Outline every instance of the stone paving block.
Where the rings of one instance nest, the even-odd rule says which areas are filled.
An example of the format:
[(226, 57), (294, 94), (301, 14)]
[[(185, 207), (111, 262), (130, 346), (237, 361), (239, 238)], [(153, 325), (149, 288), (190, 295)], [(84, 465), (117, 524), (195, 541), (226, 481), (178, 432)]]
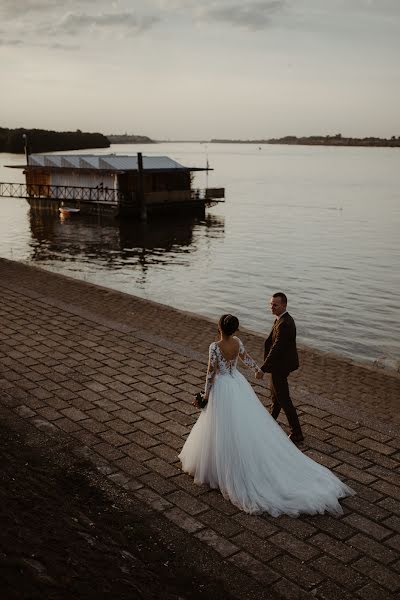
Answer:
[(101, 442), (95, 446), (93, 449), (106, 459), (110, 461), (114, 461), (121, 458), (125, 456), (124, 452), (123, 452), (110, 444), (106, 442)]
[(130, 441), (127, 445), (123, 446), (122, 450), (125, 454), (134, 458), (140, 462), (144, 462), (148, 460), (153, 458), (153, 454), (144, 448)]
[(326, 441), (332, 437), (332, 434), (330, 433), (326, 430), (317, 428), (310, 424), (306, 423), (301, 427), (306, 438), (308, 438), (308, 436), (312, 436), (312, 437), (322, 441)]
[(329, 556), (321, 556), (321, 557), (313, 561), (313, 567), (348, 590), (354, 590), (367, 583), (366, 579), (357, 571), (353, 568), (342, 563)]
[(267, 564), (271, 568), (302, 587), (306, 589), (310, 589), (323, 581), (324, 576), (313, 568), (305, 565), (300, 561), (290, 556), (282, 555), (275, 558)]
[(316, 452), (311, 449), (309, 449), (303, 452), (313, 460), (326, 467), (332, 470), (338, 465), (342, 462), (336, 458), (332, 456), (327, 455), (320, 452)]
[(348, 541), (348, 545), (358, 549), (361, 553), (365, 554), (374, 559), (387, 564), (393, 563), (398, 558), (398, 554), (390, 549), (383, 543), (377, 542), (368, 536), (361, 534), (357, 534)]
[(115, 463), (117, 467), (129, 475), (133, 477), (139, 477), (143, 475), (149, 471), (148, 467), (130, 457), (125, 457), (116, 461)]
[(243, 530), (242, 526), (236, 521), (212, 509), (211, 509), (198, 515), (198, 519), (205, 525), (212, 529), (226, 538), (229, 538), (237, 534)]
[(329, 438), (328, 443), (334, 446), (336, 452), (338, 448), (339, 449), (345, 450), (355, 455), (360, 454), (363, 450), (363, 446), (358, 445), (360, 442), (355, 443), (343, 438), (337, 436), (333, 436)]
[[(136, 418), (139, 417), (143, 419), (147, 420), (155, 424), (159, 424), (164, 422), (168, 420), (166, 416), (160, 414), (152, 410), (148, 409), (147, 410), (143, 410), (139, 412), (135, 415)], [(124, 417), (119, 417), (122, 418)]]
[(353, 513), (342, 518), (344, 522), (350, 525), (354, 528), (370, 536), (379, 541), (385, 539), (391, 534), (390, 530), (367, 518), (361, 515)]
[(60, 418), (63, 418), (63, 415), (58, 411), (51, 407), (45, 407), (43, 408), (39, 408), (36, 412), (46, 419), (50, 421), (54, 421)]
[(222, 537), (218, 535), (213, 531), (209, 529), (204, 529), (193, 535), (204, 543), (208, 545), (214, 550), (219, 553), (222, 557), (226, 558), (238, 552), (238, 548), (229, 541)]
[(229, 562), (233, 564), (237, 567), (242, 570), (261, 583), (269, 586), (280, 578), (280, 576), (267, 566), (247, 553), (242, 551), (241, 551), (228, 558)]
[(382, 499), (383, 495), (381, 493), (369, 486), (366, 486), (357, 481), (349, 479), (345, 482), (356, 492), (356, 497), (364, 500), (368, 502), (375, 503)]
[[(162, 422), (162, 426), (165, 430), (169, 431), (174, 434), (183, 438), (189, 433), (190, 429), (190, 428), (186, 426), (179, 423), (177, 423), (171, 420), (170, 420)], [(160, 433), (163, 431), (159, 428), (158, 433)], [(183, 447), (184, 440), (182, 441), (182, 445)]]
[(390, 512), (400, 515), (400, 502), (392, 498), (385, 498), (377, 502), (377, 507), (378, 506)]
[(239, 523), (242, 527), (253, 532), (259, 537), (263, 539), (268, 538), (279, 530), (275, 527), (269, 520), (254, 515), (250, 515), (243, 512), (239, 512), (233, 516), (233, 519)]
[(392, 592), (397, 592), (400, 588), (400, 575), (391, 571), (380, 564), (367, 557), (361, 558), (353, 564), (354, 569), (356, 569), (361, 573)]
[(157, 400), (149, 398), (147, 403), (146, 404), (147, 408), (159, 413), (159, 414), (163, 414), (167, 413), (171, 411), (171, 408), (167, 405)]
[(89, 431), (95, 434), (98, 433), (108, 430), (108, 426), (103, 423), (90, 418), (84, 420), (79, 422), (80, 425)]
[(334, 453), (333, 458), (340, 462), (346, 463), (360, 470), (365, 469), (372, 465), (371, 461), (367, 460), (367, 457), (364, 457), (364, 452), (361, 456), (359, 455), (355, 455), (350, 453), (345, 450), (340, 450)]
[(193, 480), (185, 474), (181, 473), (171, 479), (172, 482), (182, 489), (186, 491), (191, 495), (196, 497), (205, 494), (209, 492), (209, 487), (206, 485), (200, 485), (194, 484)]
[(77, 397), (76, 397), (72, 399), (71, 400), (69, 404), (76, 408), (77, 409), (85, 412), (86, 411), (96, 408), (96, 406), (90, 402), (81, 398)]
[(363, 471), (345, 463), (342, 463), (335, 468), (335, 472), (338, 473), (341, 478), (349, 478), (358, 481), (365, 485), (369, 485), (378, 478), (367, 471)]
[(400, 461), (394, 459), (394, 455), (390, 456), (386, 456), (375, 452), (371, 450), (366, 450), (359, 456), (364, 459), (368, 460), (370, 464), (377, 464), (382, 466), (388, 469), (396, 470), (400, 470)]
[[(135, 431), (134, 426), (134, 425), (125, 422), (119, 419), (115, 419), (107, 422), (107, 426), (116, 432), (117, 432), (124, 435), (130, 434)], [(131, 438), (127, 438), (127, 442), (129, 442)]]
[(184, 401), (182, 400), (176, 401), (170, 404), (169, 407), (170, 410), (180, 411), (186, 415), (194, 415), (198, 417), (200, 413), (198, 408), (192, 405), (192, 401), (194, 400), (194, 395), (188, 399)]
[(135, 413), (126, 409), (120, 409), (118, 410), (113, 412), (112, 414), (108, 413), (108, 419), (106, 420), (109, 420), (117, 418), (124, 421), (129, 424), (135, 423), (139, 421), (143, 418), (145, 418), (140, 415), (140, 413)]
[[(99, 434), (100, 438), (112, 446), (117, 448), (129, 444), (129, 440), (125, 437), (121, 435), (114, 431), (107, 430)], [(127, 451), (126, 454), (130, 454)]]
[(29, 418), (35, 416), (36, 412), (32, 410), (32, 409), (25, 405), (21, 405), (17, 407), (16, 406), (15, 410), (18, 415), (24, 418)]
[(311, 414), (321, 419), (325, 420), (325, 418), (329, 418), (331, 416), (330, 413), (322, 409), (320, 409), (314, 406), (305, 404), (301, 404), (299, 407), (303, 412)]
[(69, 407), (71, 408), (62, 409), (61, 412), (64, 416), (69, 418), (71, 420), (77, 422), (83, 420), (87, 418), (87, 416), (85, 413), (78, 409), (73, 407)]
[(392, 548), (397, 552), (400, 553), (400, 535), (395, 535), (385, 541), (385, 544), (389, 545)]
[(377, 505), (364, 500), (360, 497), (356, 495), (356, 496), (346, 498), (341, 501), (342, 505), (350, 509), (360, 513), (368, 518), (368, 517), (376, 521), (382, 521), (384, 518), (389, 516), (389, 513), (381, 507)]
[(300, 540), (288, 532), (280, 532), (269, 538), (269, 541), (276, 545), (280, 549), (291, 554), (295, 557), (303, 561), (309, 561), (320, 554), (319, 550), (311, 545)]
[(198, 413), (191, 415), (180, 412), (176, 410), (172, 410), (163, 416), (169, 420), (186, 427), (188, 432), (196, 421), (198, 417)]
[(325, 514), (326, 515), (314, 515), (310, 517), (306, 517), (306, 521), (316, 529), (325, 532), (338, 539), (343, 541), (349, 538), (357, 532), (354, 529), (345, 523), (341, 520)]
[(223, 497), (219, 492), (213, 490), (210, 491), (202, 497), (202, 501), (203, 501), (217, 510), (225, 514), (229, 515), (233, 515), (239, 512), (239, 509), (230, 502)]
[(93, 434), (88, 431), (87, 431), (80, 429), (77, 431), (71, 432), (71, 435), (76, 439), (82, 444), (89, 447), (93, 447), (99, 443), (99, 438)]
[(38, 399), (41, 400), (45, 400), (52, 397), (53, 393), (49, 391), (42, 387), (38, 387), (31, 390), (30, 393)]
[(361, 426), (357, 431), (363, 438), (367, 437), (384, 444), (391, 441), (392, 437), (392, 436), (374, 430), (366, 427), (365, 426)]
[(397, 500), (400, 500), (400, 487), (392, 485), (387, 482), (380, 480), (378, 480), (371, 484), (373, 488), (381, 493)]
[(365, 586), (356, 592), (359, 597), (365, 600), (393, 600), (393, 595), (386, 590), (380, 586), (374, 583), (369, 583)]
[(400, 518), (393, 515), (383, 521), (382, 525), (393, 530), (394, 531), (398, 533), (400, 533)]
[(125, 398), (119, 402), (119, 406), (128, 410), (132, 412), (137, 413), (144, 410), (145, 408), (144, 404), (143, 404), (132, 399), (125, 399)]
[(162, 459), (171, 464), (178, 463), (180, 464), (178, 457), (178, 454), (176, 450), (164, 444), (160, 444), (156, 446), (152, 446), (150, 450), (152, 454), (157, 456)]
[(360, 556), (360, 551), (354, 548), (351, 542), (352, 538), (345, 543), (337, 540), (323, 533), (319, 533), (308, 540), (308, 542), (320, 548), (320, 552), (329, 554), (344, 563), (348, 563), (356, 559)]
[(231, 538), (231, 541), (236, 545), (264, 562), (269, 561), (273, 558), (283, 553), (282, 550), (270, 541), (276, 536), (267, 539), (263, 539), (259, 537), (247, 530), (245, 530)]
[[(139, 429), (136, 429), (128, 434), (127, 437), (132, 441), (140, 446), (144, 448), (150, 448), (159, 444), (159, 440), (147, 434)], [(142, 422), (138, 423), (141, 424)]]
[(176, 475), (180, 472), (176, 467), (166, 462), (159, 458), (153, 458), (145, 462), (146, 466), (150, 469), (166, 477), (172, 477)]
[(33, 410), (43, 407), (48, 403), (44, 400), (40, 400), (34, 397), (31, 397), (28, 393), (28, 397), (25, 398), (23, 402), (24, 404)]
[(373, 440), (369, 438), (364, 438), (359, 440), (358, 444), (363, 447), (377, 452), (388, 456), (395, 453), (395, 449), (390, 446)]
[(367, 469), (367, 472), (372, 475), (400, 487), (400, 473), (396, 473), (394, 470), (385, 468), (385, 467), (378, 465), (373, 465)]
[(348, 594), (344, 589), (340, 587), (332, 581), (325, 581), (312, 591), (314, 598), (318, 598), (320, 600), (354, 600), (355, 596), (352, 594)]
[(134, 492), (135, 496), (149, 505), (154, 509), (160, 512), (173, 508), (170, 502), (149, 488), (143, 487)]
[(308, 435), (305, 439), (305, 445), (307, 450), (310, 449), (314, 451), (319, 452), (330, 455), (337, 451), (338, 448), (331, 443), (325, 442), (316, 438), (312, 436)]
[(168, 495), (168, 500), (175, 505), (182, 509), (187, 513), (194, 516), (206, 511), (209, 507), (200, 500), (191, 496), (183, 490), (178, 490), (173, 492)]
[(174, 483), (174, 479), (166, 479), (154, 472), (149, 472), (139, 478), (142, 483), (147, 487), (154, 489), (157, 493), (163, 496), (171, 492), (176, 491), (176, 486)]
[(162, 433), (157, 435), (157, 439), (156, 442), (158, 443), (159, 441), (163, 442), (174, 449), (175, 449), (176, 453), (175, 451), (176, 456), (182, 448), (183, 444), (183, 442), (181, 438), (177, 436), (170, 432), (164, 432)]
[(195, 519), (191, 516), (186, 513), (182, 510), (176, 507), (165, 511), (164, 516), (181, 528), (190, 533), (194, 533), (204, 528), (204, 524)]
[(67, 433), (71, 433), (80, 430), (82, 421), (79, 422), (73, 421), (68, 418), (64, 417), (64, 418), (59, 419), (56, 421), (57, 427), (63, 430), (63, 431)]

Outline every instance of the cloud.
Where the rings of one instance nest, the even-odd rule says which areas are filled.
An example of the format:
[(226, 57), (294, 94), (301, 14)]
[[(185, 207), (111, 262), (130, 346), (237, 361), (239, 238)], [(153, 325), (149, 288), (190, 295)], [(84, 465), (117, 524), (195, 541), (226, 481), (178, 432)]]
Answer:
[(224, 4), (220, 3), (200, 8), (198, 14), (200, 19), (212, 22), (223, 22), (235, 26), (251, 30), (261, 30), (270, 26), (274, 15), (280, 12), (285, 6), (285, 0), (258, 0), (251, 2), (234, 3)]
[(109, 29), (120, 29), (132, 31), (139, 33), (150, 29), (153, 25), (159, 21), (159, 17), (150, 15), (138, 16), (133, 13), (125, 12), (127, 13), (106, 13), (94, 15), (79, 13), (70, 13), (66, 15), (57, 23), (52, 28), (52, 34), (57, 34), (61, 33), (72, 35), (76, 35), (84, 31), (95, 28), (104, 30)]

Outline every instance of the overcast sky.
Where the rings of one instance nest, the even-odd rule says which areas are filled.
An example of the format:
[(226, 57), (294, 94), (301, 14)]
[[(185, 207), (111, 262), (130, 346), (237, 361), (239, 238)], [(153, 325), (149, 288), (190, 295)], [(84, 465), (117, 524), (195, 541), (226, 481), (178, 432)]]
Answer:
[(138, 133), (158, 139), (263, 138), (286, 135), (335, 134), (358, 136), (372, 135), (383, 136), (400, 135), (400, 0), (114, 0), (0, 0), (0, 63), (1, 67), (0, 126), (95, 131), (106, 133)]

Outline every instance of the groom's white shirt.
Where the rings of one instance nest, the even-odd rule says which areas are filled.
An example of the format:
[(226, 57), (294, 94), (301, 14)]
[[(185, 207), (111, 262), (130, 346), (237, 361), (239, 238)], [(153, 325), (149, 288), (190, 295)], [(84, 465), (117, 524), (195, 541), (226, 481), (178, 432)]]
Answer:
[(279, 320), (282, 316), (288, 312), (286, 309), (283, 313), (280, 314), (282, 315), (276, 316), (275, 321), (275, 322)]

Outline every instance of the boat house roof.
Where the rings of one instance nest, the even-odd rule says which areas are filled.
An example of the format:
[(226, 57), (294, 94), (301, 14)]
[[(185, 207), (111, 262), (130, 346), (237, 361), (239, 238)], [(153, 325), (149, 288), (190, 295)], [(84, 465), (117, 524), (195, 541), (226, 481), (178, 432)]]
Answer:
[[(96, 155), (86, 154), (82, 155), (67, 154), (63, 155), (51, 154), (31, 154), (29, 157), (29, 163), (28, 168), (43, 168), (47, 170), (74, 169), (114, 172), (133, 172), (138, 171), (138, 159), (137, 155)], [(195, 171), (204, 171), (212, 169), (193, 167), (186, 167), (166, 156), (143, 156), (143, 170), (150, 172), (165, 172), (178, 171), (182, 172)], [(26, 169), (27, 165), (21, 167)]]

